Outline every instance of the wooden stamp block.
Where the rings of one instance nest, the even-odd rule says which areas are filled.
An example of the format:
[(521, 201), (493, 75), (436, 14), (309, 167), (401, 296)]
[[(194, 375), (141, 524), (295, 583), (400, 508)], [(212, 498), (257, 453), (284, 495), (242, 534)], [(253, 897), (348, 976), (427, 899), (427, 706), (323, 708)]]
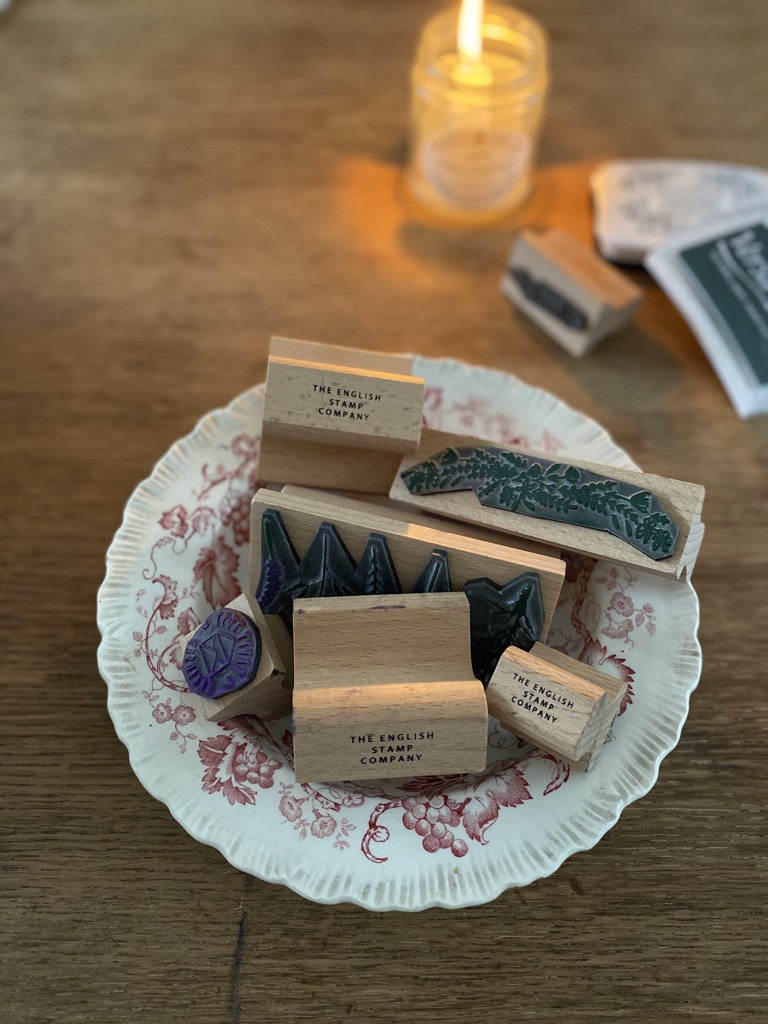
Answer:
[(294, 485), (285, 485), (282, 489), (283, 493), (325, 502), (332, 506), (379, 514), (383, 511), (387, 516), (400, 521), (493, 544), (501, 544), (556, 558), (560, 557), (560, 550), (538, 541), (516, 537), (512, 543), (501, 533), (478, 525), (441, 518), (426, 511), (420, 512), (411, 507), (403, 506), (385, 496), (354, 493), (336, 493)]
[(297, 601), (294, 610), (294, 748), (296, 780), (300, 783), (472, 772), (485, 768), (488, 712), (482, 684), (473, 677), (470, 655), (469, 606), (463, 593), (309, 599)]
[(280, 357), (376, 372), (407, 376), (412, 376), (413, 356), (409, 354), (393, 353), (357, 349), (334, 345), (274, 336), (270, 344), (270, 356)]
[(251, 509), (251, 535), (249, 591), (256, 595), (263, 585), (262, 518), (267, 509), (279, 512), (296, 556), (301, 559), (305, 556), (323, 524), (333, 524), (346, 551), (354, 563), (360, 563), (372, 534), (385, 538), (404, 594), (412, 591), (434, 552), (444, 553), (448, 563), (453, 591), (461, 590), (468, 581), (486, 577), (502, 587), (522, 574), (535, 574), (538, 578), (541, 594), (543, 625), (539, 639), (545, 639), (564, 579), (564, 562), (553, 557), (446, 532), (391, 516), (385, 508), (367, 509), (340, 506), (332, 502), (315, 500), (291, 494), (261, 489), (253, 498)]
[[(268, 364), (259, 472), (263, 479), (278, 483), (292, 483), (344, 490), (369, 490), (375, 493), (387, 493), (401, 455), (416, 449), (421, 432), (424, 379), (384, 371), (271, 355)], [(278, 344), (278, 351), (302, 351), (309, 343)]]
[(629, 323), (643, 298), (643, 292), (627, 277), (573, 237), (557, 229), (551, 228), (541, 231), (526, 230), (520, 233), (513, 247), (501, 285), (502, 293), (574, 357), (582, 357), (606, 337), (619, 331)]
[(264, 421), (271, 435), (310, 443), (318, 441), (340, 446), (397, 452), (412, 451), (417, 446), (421, 431), (424, 386), (422, 379), (360, 370), (270, 356), (266, 384)]
[[(548, 544), (555, 548), (578, 552), (666, 577), (686, 578), (693, 570), (704, 532), (701, 516), (705, 488), (695, 484), (618, 467), (601, 465), (569, 457), (560, 461), (517, 449), (512, 454), (524, 457), (521, 462), (505, 464), (504, 452), (487, 442), (425, 429), (417, 452), (405, 457), (390, 492), (390, 498), (425, 511)], [(490, 455), (487, 476), (475, 467), (470, 478), (461, 467), (474, 450)], [(583, 478), (585, 472), (616, 483), (615, 493), (625, 487), (631, 498), (602, 498), (611, 489)], [(595, 509), (578, 497), (572, 502), (562, 499), (569, 488), (591, 487), (595, 494)], [(593, 527), (552, 517), (574, 505), (577, 519), (585, 514), (595, 520)], [(652, 554), (646, 554), (621, 535), (628, 522), (636, 544), (638, 533), (645, 537)], [(651, 510), (652, 498), (659, 502), (667, 513), (668, 526)], [(657, 533), (670, 550), (651, 550)], [(528, 509), (519, 498), (522, 482), (526, 483)], [(416, 481), (413, 467), (430, 469)], [(674, 541), (662, 536), (662, 527), (672, 536), (671, 526), (675, 528)], [(537, 476), (532, 475), (531, 462), (539, 462)], [(646, 520), (647, 532), (637, 528), (641, 519)]]
[(511, 732), (563, 758), (577, 762), (600, 750), (626, 690), (626, 684), (589, 666), (570, 658), (539, 643), (529, 652), (510, 647), (502, 656), (487, 689), (488, 710)]
[[(255, 625), (258, 635), (259, 656), (255, 674), (250, 682), (221, 696), (209, 699), (198, 694), (191, 696), (190, 700), (198, 702), (207, 721), (221, 722), (241, 714), (255, 715), (265, 720), (278, 718), (290, 712), (292, 695), (292, 654), (290, 637), (283, 623), (277, 620), (268, 625), (257, 603), (245, 594), (241, 594), (225, 608), (244, 615)], [(222, 675), (234, 661), (226, 637), (224, 646), (213, 636), (209, 641), (208, 649), (198, 652), (195, 659), (190, 658), (190, 645), (197, 645), (206, 622), (183, 639), (183, 651), (185, 675), (190, 686), (189, 662), (196, 660), (204, 671)], [(284, 658), (286, 652), (291, 659), (291, 667), (287, 669)]]

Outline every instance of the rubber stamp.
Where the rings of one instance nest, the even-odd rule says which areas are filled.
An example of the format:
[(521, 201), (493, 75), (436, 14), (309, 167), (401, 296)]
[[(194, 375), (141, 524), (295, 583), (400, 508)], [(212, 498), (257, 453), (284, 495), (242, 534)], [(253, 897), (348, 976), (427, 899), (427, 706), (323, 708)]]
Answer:
[(184, 638), (182, 668), (189, 690), (201, 703), (204, 716), (208, 721), (220, 722), (241, 714), (251, 714), (269, 721), (289, 713), (291, 706), (292, 673), (286, 665), (286, 658), (292, 666), (290, 637), (280, 620), (268, 625), (257, 603), (243, 593), (227, 606), (214, 612), (193, 632)]
[(574, 357), (580, 357), (588, 353), (603, 339), (627, 326), (642, 301), (643, 293), (630, 279), (570, 235), (552, 227), (542, 231), (527, 230), (520, 233), (512, 249), (500, 288), (506, 297)]
[(190, 692), (207, 699), (221, 697), (243, 687), (253, 680), (259, 669), (262, 651), (261, 632), (249, 614), (226, 606), (214, 612), (202, 623), (186, 646), (182, 668)]
[(470, 605), (473, 668), (478, 679), (488, 684), (504, 651), (513, 646), (529, 651), (542, 635), (544, 616), (538, 576), (533, 573), (523, 573), (502, 587), (487, 578), (468, 581), (464, 589)]
[(297, 782), (348, 780), (462, 773), (483, 770), (486, 758), (488, 709), (482, 684), (474, 678), (470, 655), (469, 604), (462, 592), (299, 600), (294, 610), (294, 765)]
[[(358, 563), (351, 556), (334, 523), (322, 522), (303, 557), (297, 555), (280, 512), (275, 508), (266, 508), (261, 515), (261, 573), (256, 590), (256, 599), (265, 615), (281, 617), (286, 626), (293, 627), (295, 602), (306, 598), (381, 595), (397, 595), (403, 592), (386, 536), (375, 532), (370, 534)], [(486, 578), (468, 580), (462, 588), (470, 603), (470, 627), (472, 662), (476, 677), (487, 684), (503, 651), (512, 643), (528, 650), (541, 637), (544, 627), (544, 613), (539, 575), (535, 572), (524, 572), (501, 586)], [(447, 550), (434, 550), (428, 557), (423, 569), (410, 589), (410, 593), (435, 593), (451, 591), (451, 577)]]
[[(253, 498), (251, 509), (250, 592), (255, 595), (269, 623), (276, 616), (289, 625), (295, 601), (303, 598), (364, 596), (366, 586), (383, 593), (388, 589), (409, 594), (417, 590), (436, 593), (449, 584), (454, 591), (461, 591), (471, 582), (490, 581), (494, 602), (499, 602), (499, 592), (524, 575), (531, 589), (528, 623), (537, 622), (540, 634), (530, 640), (545, 639), (564, 578), (563, 560), (501, 544), (492, 544), (389, 516), (386, 508), (359, 509), (358, 504), (344, 506), (314, 498), (262, 489)], [(479, 588), (472, 600), (475, 618), (490, 628), (489, 616), (475, 613), (484, 595)], [(509, 624), (503, 613), (491, 616), (493, 624), (505, 630)]]
[(441, 516), (453, 518), (507, 534), (546, 543), (558, 550), (570, 550), (671, 578), (685, 578), (693, 570), (704, 533), (701, 516), (705, 488), (692, 483), (571, 458), (559, 460), (521, 449), (507, 449), (479, 440), (424, 429), (419, 450), (405, 457), (389, 494), (393, 500)]
[(502, 654), (486, 692), (489, 710), (506, 729), (540, 747), (572, 762), (586, 761), (583, 767), (591, 766), (600, 750), (626, 691), (626, 683), (540, 644), (535, 644), (530, 652), (511, 647)]
[[(269, 356), (259, 471), (262, 478), (273, 483), (288, 483), (387, 494), (401, 457), (417, 448), (422, 424), (424, 379), (355, 365), (342, 365), (275, 354), (281, 351), (311, 351), (304, 342), (287, 346), (284, 339)], [(321, 347), (321, 353), (338, 359), (328, 347)]]
[[(432, 514), (426, 509), (416, 509), (412, 506), (404, 506), (388, 496), (356, 493), (341, 493), (293, 485), (284, 485), (282, 493), (323, 501), (332, 506), (376, 514), (383, 512), (389, 518), (470, 538), (487, 543), (498, 544), (500, 539), (495, 531), (473, 522), (442, 518)], [(557, 548), (531, 539), (516, 537), (514, 546), (531, 552), (559, 558), (561, 552)], [(446, 435), (424, 430), (422, 436), (442, 437)]]
[(620, 538), (655, 560), (667, 559), (674, 549), (680, 531), (659, 499), (643, 484), (617, 481), (608, 470), (599, 473), (562, 461), (555, 461), (539, 455), (486, 445), (451, 446), (402, 472), (401, 477), (410, 493), (431, 495), (471, 490), (483, 506), (603, 531)]

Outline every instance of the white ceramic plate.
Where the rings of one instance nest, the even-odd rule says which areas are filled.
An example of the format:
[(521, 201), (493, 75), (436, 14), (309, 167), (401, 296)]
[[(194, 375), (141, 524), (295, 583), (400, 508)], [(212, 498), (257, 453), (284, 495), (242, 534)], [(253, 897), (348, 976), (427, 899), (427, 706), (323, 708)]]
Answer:
[[(209, 416), (166, 454), (129, 500), (123, 522), (107, 554), (107, 575), (98, 597), (99, 667), (108, 687), (108, 709), (138, 778), (194, 838), (216, 847), (234, 866), (320, 902), (350, 901), (374, 910), (417, 910), (432, 906), (460, 907), (488, 902), (509, 887), (525, 885), (556, 870), (570, 854), (592, 847), (617, 820), (624, 806), (651, 790), (662, 758), (676, 745), (702, 665), (697, 641), (698, 601), (691, 586), (572, 556), (548, 643), (629, 682), (629, 696), (592, 773), (570, 773), (562, 762), (522, 743), (495, 725), (489, 735), (489, 768), (481, 775), (413, 780), (405, 784), (301, 785), (292, 772), (290, 719), (269, 724), (241, 717), (224, 726), (206, 723), (185, 691), (180, 665), (180, 639), (214, 608), (233, 600), (247, 579), (249, 499), (257, 486), (262, 397), (257, 387)], [(617, 465), (634, 466), (601, 427), (548, 394), (504, 374), (451, 362), (417, 359), (415, 372), (427, 379), (425, 414), (430, 427)], [(430, 803), (445, 828), (437, 851), (403, 823), (406, 808)]]

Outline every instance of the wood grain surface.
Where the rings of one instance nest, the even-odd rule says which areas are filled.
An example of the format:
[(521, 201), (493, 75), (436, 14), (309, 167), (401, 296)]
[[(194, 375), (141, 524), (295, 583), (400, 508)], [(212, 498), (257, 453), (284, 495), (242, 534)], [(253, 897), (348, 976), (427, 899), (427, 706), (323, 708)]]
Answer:
[[(602, 158), (675, 155), (768, 165), (768, 6), (764, 0), (539, 0), (530, 7), (552, 34), (554, 74), (536, 191), (525, 210), (493, 231), (445, 231), (419, 214), (401, 192), (408, 68), (420, 24), (441, 5), (431, 0), (131, 0), (18, 0), (0, 19), (0, 326), (2, 438), (2, 841), (0, 925), (0, 1018), (13, 1024), (307, 1022), (490, 1024), (498, 1020), (726, 1024), (766, 1020), (766, 728), (767, 418), (740, 423), (682, 318), (641, 270), (630, 275), (648, 294), (634, 327), (577, 363), (499, 298), (497, 284), (515, 225), (557, 224), (589, 242), (588, 169)], [(204, 414), (261, 378), (272, 333), (379, 349), (458, 357), (519, 374), (602, 422), (647, 471), (705, 484), (707, 535), (696, 569), (705, 667), (680, 744), (665, 761), (653, 792), (629, 808), (596, 849), (573, 857), (554, 876), (470, 910), (375, 915), (350, 905), (326, 908), (237, 872), (214, 850), (196, 843), (140, 785), (111, 726), (96, 665), (95, 593), (104, 573), (103, 557), (131, 491), (168, 447)]]

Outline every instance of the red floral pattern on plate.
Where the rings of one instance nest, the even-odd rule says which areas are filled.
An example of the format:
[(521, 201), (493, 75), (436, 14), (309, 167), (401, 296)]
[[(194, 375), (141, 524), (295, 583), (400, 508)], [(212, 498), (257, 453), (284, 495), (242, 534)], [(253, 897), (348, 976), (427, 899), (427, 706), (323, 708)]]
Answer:
[[(500, 815), (552, 794), (568, 783), (571, 773), (566, 763), (510, 735), (496, 723), (489, 736), (490, 767), (475, 775), (414, 779), (398, 785), (357, 783), (320, 786), (292, 780), (292, 734), (285, 729), (279, 739), (273, 726), (246, 715), (221, 725), (197, 723), (207, 736), (188, 731), (197, 718), (194, 709), (183, 701), (185, 688), (181, 671), (181, 638), (193, 631), (209, 611), (229, 603), (240, 592), (238, 575), (247, 558), (250, 497), (258, 487), (259, 438), (242, 432), (233, 438), (227, 456), (212, 469), (205, 464), (192, 503), (175, 503), (157, 521), (163, 533), (150, 552), (135, 606), (147, 625), (143, 633), (135, 632), (135, 657), (145, 660), (153, 685), (143, 692), (153, 724), (170, 727), (169, 737), (183, 754), (194, 740), (202, 767), (201, 790), (215, 800), (223, 798), (231, 805), (255, 806), (261, 792), (271, 790), (279, 773), (278, 813), (297, 841), (325, 842), (340, 853), (352, 849), (353, 833), (361, 829), (356, 849), (372, 864), (384, 864), (388, 858), (384, 851), (394, 829), (410, 835), (411, 853), (465, 858), (475, 846), (487, 846)], [(566, 582), (549, 642), (569, 655), (617, 676), (630, 685), (620, 715), (632, 704), (634, 671), (621, 651), (610, 651), (598, 636), (633, 647), (632, 632), (644, 626), (650, 637), (655, 631), (655, 611), (649, 603), (636, 604), (631, 592), (639, 578), (611, 566), (606, 575), (593, 578), (596, 560), (573, 555), (566, 557)], [(434, 428), (455, 427), (457, 420), (466, 433), (557, 454), (567, 446), (547, 429), (535, 435), (520, 430), (513, 414), (490, 409), (484, 396), (470, 394), (459, 402), (447, 400), (442, 388), (426, 388), (425, 423)], [(535, 764), (549, 766), (548, 780), (534, 782), (530, 771)], [(193, 554), (191, 578), (174, 578), (174, 566), (188, 565)]]

